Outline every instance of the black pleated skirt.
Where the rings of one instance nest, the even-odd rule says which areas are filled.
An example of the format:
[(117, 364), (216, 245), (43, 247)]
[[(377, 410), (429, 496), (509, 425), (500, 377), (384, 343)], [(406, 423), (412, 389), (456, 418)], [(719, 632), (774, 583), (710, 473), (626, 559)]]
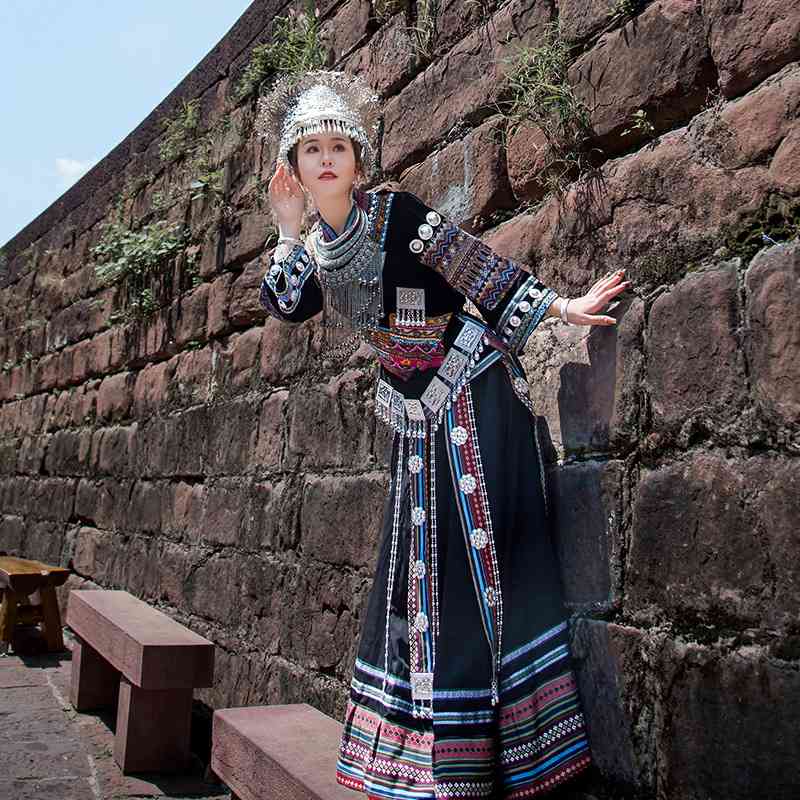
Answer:
[[(505, 355), (471, 380), (446, 424), (441, 425), (422, 451), (428, 490), (420, 492), (408, 463), (419, 443), (396, 434), (393, 450), (391, 483), (384, 516), (375, 577), (362, 626), (336, 771), (339, 783), (375, 798), (522, 798), (543, 794), (586, 768), (590, 762), (589, 746), (569, 649), (569, 627), (535, 431), (523, 373), (517, 361)], [(413, 508), (424, 501), (430, 515), (431, 495), (435, 495), (435, 591), (437, 625), (431, 602), (413, 605)], [(425, 704), (415, 703), (411, 692), (412, 640), (425, 634), (435, 643), (432, 698), (427, 704), (428, 714), (415, 712)], [(420, 634), (408, 609), (427, 611), (428, 629)], [(480, 520), (481, 509), (474, 505), (482, 491), (488, 520)], [(428, 542), (426, 577), (431, 580), (431, 546)]]

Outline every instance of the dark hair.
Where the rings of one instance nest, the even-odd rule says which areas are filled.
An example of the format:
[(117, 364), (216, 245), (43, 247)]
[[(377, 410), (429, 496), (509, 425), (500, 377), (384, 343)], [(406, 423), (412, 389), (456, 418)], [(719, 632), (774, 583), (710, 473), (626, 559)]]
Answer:
[[(362, 147), (360, 143), (348, 137), (353, 147), (356, 169), (364, 173), (364, 168), (362, 160)], [(297, 149), (299, 144), (298, 140), (290, 149), (287, 154), (288, 160), (298, 178), (299, 178), (299, 171), (297, 157)]]

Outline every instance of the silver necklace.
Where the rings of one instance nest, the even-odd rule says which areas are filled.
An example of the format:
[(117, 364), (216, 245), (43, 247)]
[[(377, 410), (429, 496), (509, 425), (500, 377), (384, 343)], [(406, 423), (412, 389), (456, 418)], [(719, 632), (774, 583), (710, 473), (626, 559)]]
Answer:
[(383, 314), (383, 292), (382, 277), (385, 254), (377, 243), (369, 235), (369, 217), (364, 209), (358, 206), (355, 224), (331, 241), (325, 241), (319, 222), (311, 231), (312, 246), (317, 266), (317, 272), (323, 294), (323, 323), (326, 333), (326, 344), (333, 346), (341, 339), (341, 332), (356, 333), (368, 327), (376, 327)]

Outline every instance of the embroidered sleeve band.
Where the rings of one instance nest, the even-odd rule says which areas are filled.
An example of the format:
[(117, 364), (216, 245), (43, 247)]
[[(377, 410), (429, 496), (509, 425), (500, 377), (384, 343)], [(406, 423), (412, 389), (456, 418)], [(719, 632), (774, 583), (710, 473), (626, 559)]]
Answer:
[(540, 282), (535, 276), (531, 275), (521, 285), (505, 308), (496, 330), (512, 352), (519, 353), (523, 350), (528, 339), (544, 316), (551, 303), (558, 297), (557, 293)]
[[(434, 210), (428, 209), (425, 215), (425, 221), (418, 225), (415, 238), (410, 240), (409, 249), (425, 264), (442, 274), (449, 284), (479, 305), (489, 310), (494, 309), (507, 293), (517, 277), (524, 271), (518, 263), (511, 259), (499, 255), (478, 238), (470, 234), (455, 224), (444, 219)], [(428, 208), (412, 195), (415, 201), (423, 211)]]
[(270, 265), (263, 279), (260, 296), (262, 305), (269, 310), (273, 306), (265, 287), (271, 289), (277, 299), (278, 309), (285, 314), (291, 314), (297, 307), (300, 301), (302, 289), (307, 279), (314, 272), (314, 263), (303, 245), (296, 244), (284, 259), (276, 262), (274, 256), (270, 260)]

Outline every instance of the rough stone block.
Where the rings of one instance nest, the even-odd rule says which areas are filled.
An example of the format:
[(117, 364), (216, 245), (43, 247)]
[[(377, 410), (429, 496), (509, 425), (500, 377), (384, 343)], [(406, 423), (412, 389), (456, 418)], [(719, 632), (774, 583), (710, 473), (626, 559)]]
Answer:
[(233, 274), (225, 273), (215, 278), (210, 285), (208, 299), (207, 336), (212, 337), (218, 336), (229, 329), (228, 313), (230, 288), (233, 282)]
[(299, 541), (298, 520), (301, 496), (295, 479), (276, 481), (258, 481), (251, 484), (242, 533), (242, 546), (255, 551), (267, 550), (278, 552), (295, 549)]
[(289, 434), (287, 456), (311, 468), (338, 466), (358, 467), (364, 469), (375, 463), (373, 448), (375, 420), (371, 407), (374, 388), (372, 375), (349, 369), (326, 384), (316, 384), (296, 390), (290, 394), (288, 405)]
[(167, 361), (147, 365), (137, 373), (133, 390), (133, 410), (136, 417), (145, 417), (160, 410), (167, 405), (169, 398), (169, 389), (176, 367), (175, 358)]
[(623, 548), (621, 525), (624, 512), (623, 497), (624, 465), (619, 461), (605, 462), (589, 461), (564, 466), (550, 471), (549, 478), (552, 485), (551, 496), (554, 502), (557, 550), (562, 574), (565, 602), (572, 608), (611, 607), (621, 596), (621, 584)]
[(216, 361), (212, 344), (199, 350), (187, 350), (175, 356), (169, 363), (174, 365), (171, 379), (167, 388), (167, 397), (171, 405), (177, 403), (182, 406), (190, 406), (209, 401), (212, 388), (216, 385), (214, 367)]
[(330, 49), (334, 64), (347, 55), (367, 37), (372, 11), (369, 0), (346, 0), (332, 17), (321, 24), (319, 34), (320, 38), (326, 48)]
[(207, 448), (204, 453), (203, 471), (206, 476), (220, 474), (230, 475), (243, 473), (251, 459), (250, 455), (257, 445), (259, 409), (258, 403), (248, 399), (216, 404), (208, 408)]
[(394, 15), (388, 23), (381, 27), (367, 43), (353, 52), (342, 61), (340, 69), (360, 76), (383, 97), (388, 97), (400, 88), (408, 79), (416, 63), (413, 42), (406, 23), (405, 13)]
[(582, 326), (565, 326), (558, 321), (541, 325), (528, 343), (523, 361), (529, 380), (534, 408), (546, 418), (550, 440), (559, 458), (572, 454), (607, 450), (611, 446), (630, 445), (637, 438), (643, 363), (641, 336), (643, 323), (643, 303), (638, 300), (626, 301), (611, 314), (619, 320), (615, 328), (589, 328)]
[(355, 567), (369, 567), (375, 563), (377, 557), (376, 546), (386, 493), (386, 480), (384, 475), (375, 473), (354, 477), (309, 477), (306, 482), (300, 519), (301, 537), (304, 552), (307, 557), (334, 564), (345, 564)]
[(465, 120), (480, 121), (479, 115), (485, 116), (493, 101), (498, 99), (508, 67), (507, 61), (516, 47), (537, 44), (553, 14), (550, 4), (541, 0), (513, 0), (497, 11), (488, 22), (465, 38), (445, 56), (436, 61), (386, 104), (381, 166), (385, 173), (393, 173), (413, 161), (415, 156), (430, 150), (459, 122)]
[(133, 397), (133, 386), (136, 378), (132, 372), (122, 372), (103, 378), (97, 393), (97, 415), (100, 421), (107, 423), (122, 420), (129, 414)]
[(739, 314), (737, 295), (736, 263), (731, 263), (687, 276), (670, 291), (659, 296), (653, 304), (648, 321), (647, 352), (647, 379), (655, 425), (659, 428), (682, 425), (692, 416), (699, 416), (715, 427), (733, 423), (741, 416), (746, 396), (746, 379), (743, 359), (736, 337)]
[(558, 13), (561, 32), (565, 39), (570, 42), (584, 41), (590, 38), (608, 26), (611, 21), (612, 10), (615, 6), (615, 0), (558, 0)]
[(258, 442), (252, 453), (250, 468), (257, 471), (266, 470), (276, 470), (282, 467), (284, 455), (284, 445), (286, 437), (286, 417), (289, 395), (288, 391), (276, 391), (265, 399), (261, 407), (258, 431)]
[(568, 75), (577, 95), (590, 110), (593, 139), (607, 154), (623, 152), (649, 136), (637, 130), (621, 137), (623, 130), (632, 128), (633, 114), (640, 109), (645, 111), (657, 134), (687, 122), (702, 108), (707, 92), (715, 83), (715, 73), (706, 42), (702, 19), (693, 0), (657, 0), (635, 19), (604, 37), (570, 67)]
[(797, 758), (796, 730), (793, 722), (800, 713), (800, 675), (793, 664), (769, 658), (764, 648), (752, 645), (727, 654), (696, 645), (675, 643), (670, 656), (675, 662), (675, 676), (663, 701), (669, 715), (669, 725), (660, 746), (663, 756), (663, 784), (674, 797), (724, 797), (733, 800), (749, 800), (757, 795), (773, 800), (793, 800), (800, 785), (800, 762)]
[(301, 372), (308, 366), (310, 358), (315, 350), (314, 341), (320, 331), (318, 324), (314, 319), (298, 325), (285, 323), (273, 317), (269, 317), (265, 320), (262, 330), (261, 360), (260, 365), (261, 376), (267, 383), (278, 386), (284, 383)]
[(800, 421), (800, 322), (797, 311), (800, 301), (800, 244), (795, 243), (770, 248), (759, 253), (750, 265), (745, 278), (749, 332), (747, 348), (751, 379), (756, 401), (763, 414), (775, 425), (790, 425)]
[(504, 127), (501, 117), (495, 116), (458, 141), (431, 155), (427, 160), (410, 171), (401, 185), (403, 189), (415, 193), (431, 206), (470, 232), (482, 227), (494, 211), (513, 207), (514, 201), (505, 167), (505, 155), (501, 139)]
[(637, 784), (632, 724), (621, 688), (624, 679), (618, 651), (619, 641), (609, 633), (609, 629), (618, 627), (599, 620), (577, 619), (571, 625), (570, 647), (588, 731), (592, 758), (602, 774), (613, 776), (616, 781), (630, 785)]
[(764, 624), (776, 627), (787, 624), (800, 609), (800, 603), (792, 589), (791, 554), (798, 546), (796, 527), (789, 521), (798, 514), (798, 505), (791, 492), (798, 482), (798, 472), (791, 459), (768, 457), (726, 458), (713, 453), (697, 452), (684, 460), (646, 473), (641, 480), (634, 506), (626, 580), (625, 609), (637, 618), (648, 619), (664, 616), (679, 617), (690, 623), (710, 623), (737, 628)]
[(702, 0), (702, 11), (711, 52), (719, 74), (720, 86), (726, 97), (734, 97), (750, 89), (764, 78), (787, 64), (800, 58), (800, 17), (796, 9), (779, 0), (741, 0), (734, 2), (727, 0)]

